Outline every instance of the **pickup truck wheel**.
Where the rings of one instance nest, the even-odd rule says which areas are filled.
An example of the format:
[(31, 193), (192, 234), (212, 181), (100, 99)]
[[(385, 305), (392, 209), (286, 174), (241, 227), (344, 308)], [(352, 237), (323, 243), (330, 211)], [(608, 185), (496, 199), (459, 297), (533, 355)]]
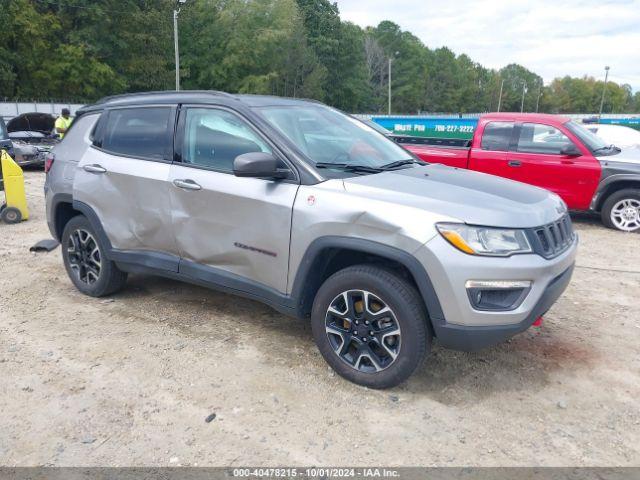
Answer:
[(360, 265), (341, 270), (326, 280), (317, 293), (312, 310), (312, 328), (315, 341), (323, 357), (338, 374), (355, 383), (375, 389), (391, 388), (405, 381), (422, 362), (431, 345), (431, 338), (421, 297), (411, 284), (388, 269), (366, 265)]
[(616, 192), (605, 200), (602, 210), (602, 219), (605, 226), (615, 229), (628, 232), (633, 232), (640, 231), (640, 190), (634, 189), (625, 189)]
[(81, 292), (94, 297), (101, 297), (116, 292), (126, 284), (127, 274), (118, 269), (114, 262), (107, 259), (104, 254), (105, 249), (86, 217), (80, 215), (71, 219), (66, 225), (63, 232), (61, 241), (63, 261), (68, 274), (72, 282)]

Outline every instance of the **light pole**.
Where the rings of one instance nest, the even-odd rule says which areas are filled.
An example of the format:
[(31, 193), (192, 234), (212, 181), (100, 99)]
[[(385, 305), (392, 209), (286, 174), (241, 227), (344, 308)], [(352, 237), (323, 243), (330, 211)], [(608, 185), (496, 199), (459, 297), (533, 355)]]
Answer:
[(497, 112), (500, 112), (501, 110), (501, 103), (503, 92), (504, 83), (504, 79), (502, 79), (500, 89), (498, 103)]
[(605, 98), (606, 89), (610, 67), (609, 66), (605, 66), (605, 79), (602, 93), (601, 102), (600, 106), (598, 119), (600, 120), (602, 115), (604, 102)]
[(543, 95), (542, 90), (542, 83), (540, 83), (539, 86), (538, 93), (536, 101), (536, 108), (535, 112), (538, 113), (539, 109), (539, 102), (542, 95)]
[[(392, 79), (392, 65), (393, 57), (390, 56), (388, 59), (388, 113), (389, 117), (391, 115), (392, 101), (392, 93), (391, 89)], [(399, 52), (395, 52), (395, 57), (399, 56)]]
[(523, 81), (522, 99), (521, 102), (521, 113), (523, 113), (524, 109), (524, 105), (525, 95), (527, 88), (527, 86), (526, 81)]
[(174, 40), (175, 58), (175, 90), (178, 91), (180, 90), (180, 66), (179, 45), (178, 22), (178, 16), (180, 12), (180, 6), (185, 4), (187, 0), (177, 0), (176, 5), (173, 11)]

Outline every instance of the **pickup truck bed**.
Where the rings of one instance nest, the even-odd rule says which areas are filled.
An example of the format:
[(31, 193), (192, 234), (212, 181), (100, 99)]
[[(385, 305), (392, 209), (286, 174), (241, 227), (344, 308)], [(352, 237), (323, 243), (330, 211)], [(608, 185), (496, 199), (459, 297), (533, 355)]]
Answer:
[(398, 136), (394, 136), (395, 141), (409, 150), (421, 159), (429, 163), (439, 163), (458, 168), (467, 168), (469, 153), (471, 146), (470, 140), (431, 138)]

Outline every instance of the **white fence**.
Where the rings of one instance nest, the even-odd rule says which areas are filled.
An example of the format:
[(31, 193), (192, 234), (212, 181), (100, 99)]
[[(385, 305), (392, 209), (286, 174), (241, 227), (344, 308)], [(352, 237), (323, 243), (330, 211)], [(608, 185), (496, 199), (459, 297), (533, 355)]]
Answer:
[(63, 108), (67, 108), (71, 111), (71, 115), (74, 116), (76, 111), (83, 106), (82, 104), (62, 103), (21, 102), (0, 102), (0, 117), (7, 121), (14, 117), (23, 113), (39, 112), (51, 114), (55, 116), (59, 116)]

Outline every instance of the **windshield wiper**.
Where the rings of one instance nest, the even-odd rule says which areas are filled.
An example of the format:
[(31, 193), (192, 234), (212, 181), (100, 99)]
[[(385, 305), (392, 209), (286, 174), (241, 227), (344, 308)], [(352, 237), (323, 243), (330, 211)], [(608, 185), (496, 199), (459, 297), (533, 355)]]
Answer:
[(315, 164), (315, 168), (323, 169), (327, 169), (331, 168), (340, 169), (348, 172), (363, 173), (379, 173), (383, 171), (383, 169), (364, 165), (341, 163), (325, 162), (319, 162)]
[(598, 148), (594, 150), (594, 154), (595, 153), (602, 151), (615, 151), (619, 153), (622, 150), (619, 148), (612, 144), (612, 145), (601, 147)]
[(419, 163), (419, 162), (413, 159), (406, 159), (404, 160), (397, 161), (381, 166), (380, 169), (383, 170), (389, 170), (397, 168), (402, 166)]

